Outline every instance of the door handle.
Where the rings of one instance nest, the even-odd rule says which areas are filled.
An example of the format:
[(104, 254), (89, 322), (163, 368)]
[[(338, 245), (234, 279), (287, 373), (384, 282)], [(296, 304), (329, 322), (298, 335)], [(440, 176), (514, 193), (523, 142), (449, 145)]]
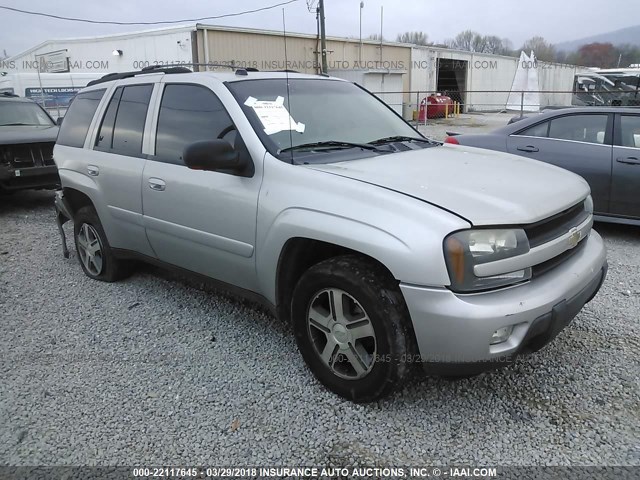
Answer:
[(164, 191), (166, 187), (166, 183), (161, 179), (155, 178), (149, 178), (148, 182), (151, 189), (157, 191)]
[(88, 175), (93, 176), (98, 176), (100, 171), (98, 167), (93, 165), (88, 165), (87, 167), (87, 171)]
[(640, 160), (636, 157), (619, 157), (618, 159), (617, 157), (617, 162), (625, 164), (636, 165), (640, 165)]
[(517, 150), (520, 151), (530, 153), (539, 152), (539, 150), (538, 148), (534, 146), (528, 145), (529, 146), (522, 147), (518, 147)]

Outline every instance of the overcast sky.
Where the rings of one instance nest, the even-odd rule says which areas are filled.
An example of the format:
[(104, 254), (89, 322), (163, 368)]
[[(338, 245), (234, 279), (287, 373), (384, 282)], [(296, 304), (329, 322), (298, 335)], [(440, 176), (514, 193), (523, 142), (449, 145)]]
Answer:
[[(593, 0), (538, 0), (534, 2), (510, 0), (364, 0), (363, 19), (363, 37), (380, 32), (380, 7), (384, 6), (384, 37), (394, 40), (398, 33), (417, 30), (426, 32), (432, 41), (440, 42), (453, 37), (462, 30), (470, 29), (511, 39), (516, 48), (533, 35), (541, 35), (553, 43), (571, 40), (635, 25), (640, 22), (640, 3), (636, 0), (609, 0), (605, 2)], [(284, 0), (182, 0), (175, 2), (152, 0), (112, 0), (104, 1), (56, 0), (0, 0), (0, 5), (66, 16), (115, 21), (149, 21), (176, 20), (237, 12), (279, 3)], [(120, 26), (94, 25), (30, 16), (0, 9), (0, 51), (6, 48), (8, 55), (14, 55), (43, 41), (50, 39), (97, 35), (157, 28), (150, 26)], [(331, 36), (359, 36), (359, 0), (325, 0), (327, 33)], [(281, 30), (282, 26), (282, 7), (269, 11), (206, 22), (212, 24)], [(288, 32), (316, 33), (315, 15), (308, 12), (306, 0), (299, 0), (285, 8)]]

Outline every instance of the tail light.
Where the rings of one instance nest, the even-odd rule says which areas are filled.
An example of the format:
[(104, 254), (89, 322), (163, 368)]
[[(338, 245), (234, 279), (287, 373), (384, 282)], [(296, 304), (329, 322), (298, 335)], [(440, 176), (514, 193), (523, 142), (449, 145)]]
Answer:
[(453, 136), (449, 136), (445, 139), (444, 143), (456, 145), (460, 145), (459, 141)]

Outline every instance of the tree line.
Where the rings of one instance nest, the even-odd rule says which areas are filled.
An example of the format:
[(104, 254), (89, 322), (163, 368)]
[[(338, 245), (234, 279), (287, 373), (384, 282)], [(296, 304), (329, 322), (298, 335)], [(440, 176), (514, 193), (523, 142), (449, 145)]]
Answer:
[[(528, 39), (519, 49), (514, 49), (512, 42), (508, 39), (492, 35), (484, 35), (471, 30), (466, 30), (441, 44), (429, 41), (428, 35), (423, 32), (407, 32), (397, 35), (396, 42), (427, 46), (443, 47), (479, 53), (513, 56), (518, 57), (521, 51), (529, 52), (533, 49), (537, 59), (541, 61), (572, 64), (591, 67), (608, 68), (628, 67), (633, 64), (640, 64), (640, 46), (632, 45), (622, 45), (616, 46), (610, 43), (592, 43), (583, 45), (575, 51), (567, 52), (559, 49), (539, 35)], [(374, 35), (369, 38), (380, 40), (379, 35)]]

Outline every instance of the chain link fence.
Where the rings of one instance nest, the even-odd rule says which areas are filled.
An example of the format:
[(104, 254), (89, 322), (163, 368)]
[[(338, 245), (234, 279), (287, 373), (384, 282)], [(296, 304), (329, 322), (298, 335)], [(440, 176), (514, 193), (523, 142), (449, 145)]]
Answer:
[(405, 118), (424, 123), (428, 120), (446, 118), (469, 113), (488, 113), (509, 112), (522, 115), (551, 108), (555, 109), (579, 106), (603, 106), (640, 107), (640, 91), (630, 92), (590, 91), (518, 91), (471, 90), (467, 91), (416, 91), (372, 92), (395, 110), (402, 113)]

